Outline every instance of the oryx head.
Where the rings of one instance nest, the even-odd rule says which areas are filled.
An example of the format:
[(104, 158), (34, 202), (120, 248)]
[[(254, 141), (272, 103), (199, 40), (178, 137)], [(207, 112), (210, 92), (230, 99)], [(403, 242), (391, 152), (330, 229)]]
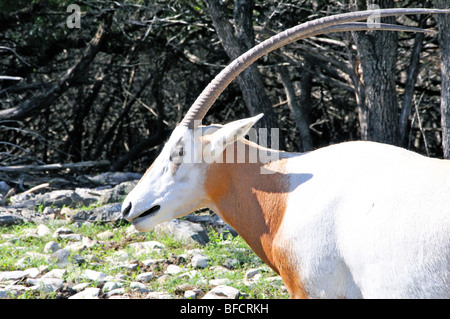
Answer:
[(244, 137), (253, 124), (263, 115), (257, 116), (229, 123), (223, 126), (216, 125), (206, 126), (193, 126), (181, 125), (177, 126), (161, 152), (134, 189), (129, 194), (122, 205), (122, 213), (125, 219), (130, 220), (138, 231), (149, 231), (156, 225), (161, 222), (185, 215), (197, 209), (208, 206), (208, 200), (205, 195), (204, 184), (206, 172), (210, 164), (220, 157), (224, 149), (230, 144)]

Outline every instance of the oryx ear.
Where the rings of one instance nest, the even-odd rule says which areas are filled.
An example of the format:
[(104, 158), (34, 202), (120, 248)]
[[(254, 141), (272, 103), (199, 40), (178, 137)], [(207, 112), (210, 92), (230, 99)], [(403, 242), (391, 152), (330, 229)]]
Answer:
[(253, 117), (235, 121), (230, 123), (226, 124), (211, 135), (210, 142), (210, 150), (213, 157), (221, 154), (226, 147), (228, 145), (245, 136), (253, 125), (265, 114), (260, 114)]

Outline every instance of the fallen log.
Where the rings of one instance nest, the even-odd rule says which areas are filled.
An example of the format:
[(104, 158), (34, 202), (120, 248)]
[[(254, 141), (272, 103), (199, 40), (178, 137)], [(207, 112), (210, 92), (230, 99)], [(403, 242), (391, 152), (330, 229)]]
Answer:
[(96, 167), (107, 166), (111, 164), (109, 160), (103, 160), (99, 161), (86, 161), (82, 162), (61, 164), (61, 163), (50, 164), (40, 165), (28, 165), (6, 166), (0, 167), (0, 173), (9, 173), (13, 172), (16, 173), (18, 172), (23, 173), (27, 172), (48, 171), (54, 171), (68, 169), (82, 169), (90, 167)]

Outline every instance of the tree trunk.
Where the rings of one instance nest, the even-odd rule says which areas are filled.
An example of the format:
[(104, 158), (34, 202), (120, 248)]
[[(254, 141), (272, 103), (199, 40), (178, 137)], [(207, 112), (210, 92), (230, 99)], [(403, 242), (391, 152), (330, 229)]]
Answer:
[[(409, 134), (411, 113), (416, 82), (419, 72), (420, 60), (420, 56), (423, 46), (423, 42), (425, 35), (424, 33), (416, 33), (411, 55), (410, 63), (407, 75), (404, 92), (403, 102), (401, 110), (400, 119), (400, 134), (401, 142), (404, 147), (407, 147), (409, 143)], [(426, 22), (426, 17), (423, 16), (420, 21), (418, 27), (422, 28), (426, 28), (425, 24)], [(425, 5), (429, 7), (428, 1)]]
[[(234, 59), (254, 46), (254, 34), (252, 20), (252, 13), (254, 4), (254, 0), (236, 0), (234, 7), (234, 19), (235, 25), (234, 30), (228, 19), (224, 9), (218, 0), (205, 0), (208, 6), (209, 12), (212, 18), (214, 26), (225, 50), (230, 59)], [(267, 95), (259, 72), (254, 64), (243, 72), (236, 79), (242, 92), (245, 103), (251, 116), (264, 112), (264, 117), (255, 126), (260, 127), (268, 128), (268, 147), (271, 142), (270, 128), (279, 128), (277, 116), (273, 109), (272, 104)], [(284, 147), (284, 141), (279, 130), (279, 147)]]
[[(362, 84), (364, 92), (364, 100), (360, 108), (361, 134), (362, 139), (387, 143), (396, 145), (400, 144), (399, 131), (399, 112), (395, 82), (395, 70), (397, 58), (397, 33), (388, 31), (370, 31), (366, 32), (352, 32), (357, 48), (362, 70)], [(394, 7), (394, 1), (390, 0), (378, 0), (373, 3), (381, 8), (390, 8)], [(357, 3), (358, 10), (363, 10), (367, 9), (366, 1), (358, 0)], [(391, 23), (395, 23), (395, 17), (382, 18), (380, 22)]]
[(301, 94), (299, 103), (297, 103), (297, 99), (295, 95), (294, 87), (289, 76), (288, 68), (285, 66), (279, 66), (277, 69), (286, 94), (289, 109), (292, 114), (298, 130), (299, 130), (298, 152), (302, 152), (313, 151), (313, 145), (309, 127), (309, 111), (308, 109), (311, 103), (312, 74), (307, 71), (301, 73)]
[[(439, 35), (438, 35), (440, 47), (441, 61), (441, 106), (442, 143), (443, 145), (444, 158), (450, 159), (450, 31), (450, 14), (438, 14), (435, 15), (439, 28)], [(434, 4), (436, 8), (450, 8), (450, 0), (434, 0)]]

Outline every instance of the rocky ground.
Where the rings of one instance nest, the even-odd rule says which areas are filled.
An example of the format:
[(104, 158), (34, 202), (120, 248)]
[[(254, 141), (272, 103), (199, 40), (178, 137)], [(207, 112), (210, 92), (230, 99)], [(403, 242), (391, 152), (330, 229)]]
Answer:
[(122, 200), (137, 182), (138, 175), (120, 173), (116, 174), (104, 174), (91, 178), (99, 185), (95, 187), (67, 189), (63, 190), (47, 189), (23, 193), (5, 198), (11, 190), (6, 182), (0, 182), (3, 205), (0, 209), (0, 298), (190, 298), (284, 298), (287, 294), (280, 278), (259, 260), (237, 234), (217, 216), (208, 211), (189, 215), (185, 218), (171, 221), (160, 225), (151, 233), (140, 233), (121, 219), (120, 210)]

